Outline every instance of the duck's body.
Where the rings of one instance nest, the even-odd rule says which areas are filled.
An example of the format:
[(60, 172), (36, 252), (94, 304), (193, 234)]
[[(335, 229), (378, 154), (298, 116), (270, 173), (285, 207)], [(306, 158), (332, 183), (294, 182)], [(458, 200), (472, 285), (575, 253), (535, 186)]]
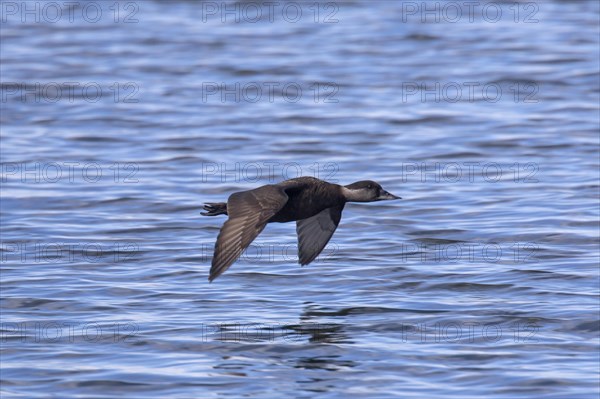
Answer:
[(283, 206), (268, 222), (286, 222), (302, 220), (314, 216), (325, 209), (337, 206), (343, 206), (346, 200), (341, 192), (341, 186), (310, 177), (299, 177), (301, 178), (292, 179), (276, 184), (286, 192), (288, 199)]
[(229, 268), (264, 228), (267, 223), (297, 221), (297, 230), (299, 245), (299, 264), (304, 265), (313, 261), (324, 248), (333, 234), (339, 223), (342, 211), (346, 202), (369, 202), (399, 198), (383, 190), (379, 184), (371, 181), (360, 181), (344, 187), (311, 177), (300, 177), (271, 185), (266, 185), (255, 189), (232, 194), (226, 203), (209, 203), (204, 206), (206, 216), (215, 216), (221, 214), (228, 214), (229, 218), (222, 227), (217, 240), (209, 280), (212, 281)]

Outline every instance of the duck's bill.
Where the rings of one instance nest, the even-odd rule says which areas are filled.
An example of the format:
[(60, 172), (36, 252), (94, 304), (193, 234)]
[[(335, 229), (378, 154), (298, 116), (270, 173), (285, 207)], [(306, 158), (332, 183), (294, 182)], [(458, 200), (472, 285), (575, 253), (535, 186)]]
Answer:
[(401, 197), (394, 195), (386, 191), (383, 191), (377, 199), (380, 200), (392, 200), (401, 199)]

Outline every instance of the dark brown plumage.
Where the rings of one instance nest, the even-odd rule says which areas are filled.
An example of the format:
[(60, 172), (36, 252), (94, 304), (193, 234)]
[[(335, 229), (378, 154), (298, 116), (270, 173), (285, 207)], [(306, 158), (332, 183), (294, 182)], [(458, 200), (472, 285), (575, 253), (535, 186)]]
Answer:
[(224, 224), (218, 236), (209, 277), (209, 281), (214, 280), (228, 269), (265, 227), (267, 223), (296, 221), (297, 225), (299, 261), (301, 265), (309, 264), (318, 256), (330, 240), (340, 221), (342, 211), (346, 202), (369, 202), (399, 198), (383, 190), (378, 183), (371, 181), (360, 181), (347, 186), (342, 186), (310, 177), (300, 177), (274, 184), (232, 194), (226, 203), (206, 203), (202, 215), (209, 216), (226, 214), (230, 217)]

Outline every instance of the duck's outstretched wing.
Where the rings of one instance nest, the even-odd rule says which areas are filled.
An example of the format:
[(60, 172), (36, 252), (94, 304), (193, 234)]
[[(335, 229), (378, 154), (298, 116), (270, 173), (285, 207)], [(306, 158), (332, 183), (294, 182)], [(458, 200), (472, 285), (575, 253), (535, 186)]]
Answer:
[(268, 220), (272, 217), (286, 204), (288, 197), (284, 190), (280, 187), (275, 185), (268, 185), (251, 190), (232, 194), (229, 198), (227, 204), (227, 210), (229, 218), (222, 227), (217, 239), (209, 277), (210, 282), (225, 272), (238, 258), (241, 254), (260, 233), (265, 227)]
[(297, 221), (298, 249), (299, 262), (302, 266), (310, 263), (320, 254), (327, 244), (338, 226), (341, 219), (341, 216), (344, 205), (328, 208), (309, 218)]

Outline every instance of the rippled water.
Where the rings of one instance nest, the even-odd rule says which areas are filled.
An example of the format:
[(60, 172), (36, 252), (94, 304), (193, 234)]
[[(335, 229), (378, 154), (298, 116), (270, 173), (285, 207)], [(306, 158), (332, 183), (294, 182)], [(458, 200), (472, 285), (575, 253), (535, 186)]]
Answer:
[[(598, 200), (599, 5), (596, 1), (552, 1), (532, 3), (481, 3), (471, 14), (465, 8), (457, 21), (450, 1), (426, 15), (421, 2), (283, 3), (256, 19), (257, 4), (183, 1), (81, 2), (57, 15), (46, 2), (29, 2), (29, 16), (21, 2), (2, 2), (2, 338), (2, 397), (138, 397), (151, 398), (266, 397), (597, 398), (598, 392), (599, 275)], [(224, 201), (230, 193), (302, 174), (345, 184), (362, 179), (375, 179), (403, 201), (348, 205), (332, 242), (316, 262), (302, 269), (296, 262), (294, 225), (269, 225), (240, 261), (211, 285), (207, 280), (213, 243), (224, 219), (199, 216), (203, 201)]]

